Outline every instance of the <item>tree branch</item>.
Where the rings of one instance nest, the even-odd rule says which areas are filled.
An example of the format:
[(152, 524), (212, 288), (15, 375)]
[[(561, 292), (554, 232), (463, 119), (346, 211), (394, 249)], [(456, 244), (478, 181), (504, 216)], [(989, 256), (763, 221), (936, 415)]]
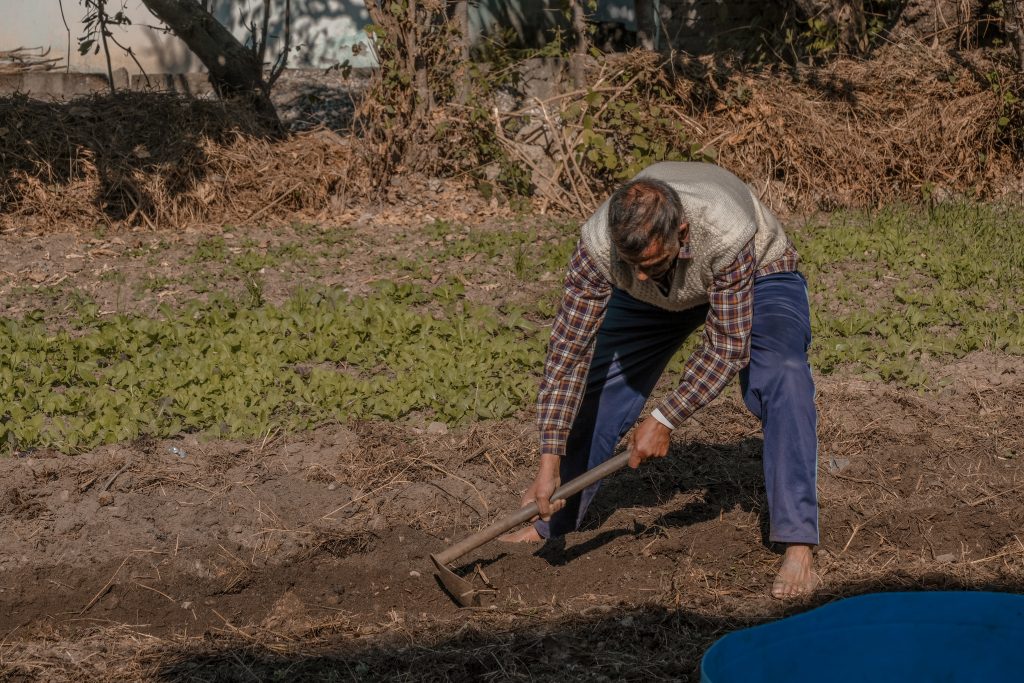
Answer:
[(271, 70), (267, 80), (266, 87), (269, 90), (278, 79), (285, 68), (286, 68), (290, 50), (290, 0), (286, 0), (285, 5), (285, 14), (284, 18), (285, 26), (285, 42), (283, 50), (279, 54)]
[[(257, 61), (260, 65), (261, 69), (265, 61), (266, 48), (269, 40), (269, 21), (271, 9), (271, 4), (270, 0), (264, 0), (263, 3), (262, 33), (258, 36), (254, 35), (254, 41), (258, 38), (259, 42), (258, 47)], [(252, 28), (255, 30), (255, 23)]]
[(99, 27), (106, 62), (111, 93), (116, 91), (113, 78), (112, 67), (109, 48), (107, 40), (108, 35), (107, 24), (107, 16), (105, 10), (106, 0), (96, 0), (98, 15), (97, 19)]

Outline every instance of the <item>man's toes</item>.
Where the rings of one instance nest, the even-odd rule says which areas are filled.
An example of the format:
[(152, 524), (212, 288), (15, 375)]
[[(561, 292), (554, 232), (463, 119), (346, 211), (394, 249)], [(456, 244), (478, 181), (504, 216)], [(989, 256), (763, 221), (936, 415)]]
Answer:
[(772, 593), (772, 597), (778, 599), (788, 599), (798, 595), (797, 588), (792, 584), (788, 582), (782, 582), (773, 585)]
[(796, 581), (780, 578), (776, 578), (772, 587), (771, 594), (774, 598), (781, 599), (786, 599), (796, 597), (810, 593), (820, 585), (820, 577), (815, 573), (811, 572), (809, 576), (802, 580)]

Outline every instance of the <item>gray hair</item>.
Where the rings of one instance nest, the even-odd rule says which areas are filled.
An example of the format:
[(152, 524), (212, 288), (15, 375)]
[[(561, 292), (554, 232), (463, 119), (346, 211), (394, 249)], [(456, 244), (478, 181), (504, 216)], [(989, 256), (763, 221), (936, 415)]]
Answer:
[(628, 182), (616, 190), (609, 199), (608, 218), (612, 241), (617, 251), (628, 260), (637, 259), (653, 242), (667, 242), (677, 230), (685, 218), (682, 205), (676, 192), (666, 182), (650, 179), (639, 179)]

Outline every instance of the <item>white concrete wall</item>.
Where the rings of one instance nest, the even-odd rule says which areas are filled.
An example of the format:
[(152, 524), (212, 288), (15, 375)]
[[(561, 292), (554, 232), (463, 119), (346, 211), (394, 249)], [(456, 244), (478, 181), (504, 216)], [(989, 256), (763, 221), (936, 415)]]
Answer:
[[(301, 47), (289, 57), (289, 66), (325, 68), (349, 60), (354, 67), (371, 65), (369, 53), (353, 56), (352, 45), (365, 42), (364, 26), (370, 22), (362, 0), (292, 0), (291, 45)], [(85, 7), (78, 0), (0, 0), (0, 51), (20, 47), (50, 47), (50, 57), (68, 55), (68, 31), (61, 16), (61, 4), (71, 35), (70, 67), (73, 72), (106, 72), (105, 55), (92, 52), (83, 56), (78, 53), (78, 38), (84, 34)], [(133, 26), (112, 28), (112, 32), (121, 44), (132, 49), (143, 68), (150, 73), (183, 73), (202, 70), (202, 66), (180, 40), (158, 30), (159, 23), (147, 10), (140, 0), (109, 0), (108, 13), (119, 11), (122, 1)], [(254, 18), (259, 25), (262, 9), (261, 0), (205, 0), (217, 17), (243, 42), (250, 36), (246, 24)], [(115, 46), (111, 44), (111, 60), (114, 68), (124, 67), (131, 73), (138, 73), (139, 69), (131, 58)], [(274, 0), (270, 35), (283, 34), (283, 0)], [(279, 41), (272, 41), (267, 59), (274, 58)]]
[[(289, 66), (325, 68), (347, 61), (354, 67), (371, 66), (375, 63), (369, 50), (359, 48), (360, 55), (353, 55), (353, 45), (367, 45), (364, 27), (370, 22), (363, 0), (292, 0), (291, 45), (301, 47), (289, 57)], [(86, 13), (80, 0), (0, 0), (0, 50), (27, 47), (50, 48), (49, 57), (68, 55), (68, 40), (70, 32), (70, 70), (74, 72), (106, 72), (105, 56), (92, 50), (84, 56), (78, 53), (78, 39), (86, 33), (82, 20)], [(108, 14), (118, 12), (123, 4), (132, 26), (111, 28), (115, 37), (123, 46), (131, 48), (146, 73), (185, 73), (203, 70), (202, 65), (179, 39), (159, 30), (160, 25), (139, 0), (108, 0)], [(504, 27), (513, 27), (529, 39), (540, 40), (545, 28), (558, 21), (562, 8), (557, 0), (471, 0), (471, 35), (476, 39), (482, 31), (491, 32)], [(259, 25), (262, 15), (262, 0), (201, 0), (243, 42), (249, 39), (248, 23), (255, 20)], [(631, 30), (635, 29), (633, 0), (600, 0), (592, 20), (622, 22)], [(283, 30), (283, 8), (286, 0), (272, 0), (271, 35), (279, 38), (271, 41), (268, 60), (276, 56)], [(114, 70), (123, 66), (131, 75), (139, 72), (138, 65), (123, 51), (111, 43), (111, 59)]]

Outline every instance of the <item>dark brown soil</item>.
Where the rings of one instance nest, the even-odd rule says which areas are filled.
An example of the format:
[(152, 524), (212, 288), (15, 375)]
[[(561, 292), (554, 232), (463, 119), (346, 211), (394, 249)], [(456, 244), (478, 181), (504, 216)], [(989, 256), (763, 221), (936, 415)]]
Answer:
[(780, 549), (767, 545), (759, 430), (732, 389), (678, 436), (669, 459), (609, 479), (585, 530), (542, 548), (489, 544), (459, 561), (468, 577), (498, 587), (492, 609), (457, 609), (433, 578), (428, 556), (514, 508), (533, 471), (534, 433), (527, 420), (485, 424), (451, 432), (390, 423), (337, 425), (306, 434), (248, 443), (190, 439), (109, 446), (75, 457), (42, 452), (0, 462), (0, 519), (4, 538), (0, 569), (0, 676), (6, 680), (554, 680), (697, 680), (699, 657), (710, 642), (725, 632), (864, 591), (950, 587), (1024, 589), (1020, 460), (1024, 455), (1024, 363), (1009, 357), (980, 355), (934, 370), (954, 380), (942, 394), (921, 395), (839, 376), (819, 379), (822, 543), (816, 556), (825, 586), (809, 600), (784, 605), (767, 596)]

